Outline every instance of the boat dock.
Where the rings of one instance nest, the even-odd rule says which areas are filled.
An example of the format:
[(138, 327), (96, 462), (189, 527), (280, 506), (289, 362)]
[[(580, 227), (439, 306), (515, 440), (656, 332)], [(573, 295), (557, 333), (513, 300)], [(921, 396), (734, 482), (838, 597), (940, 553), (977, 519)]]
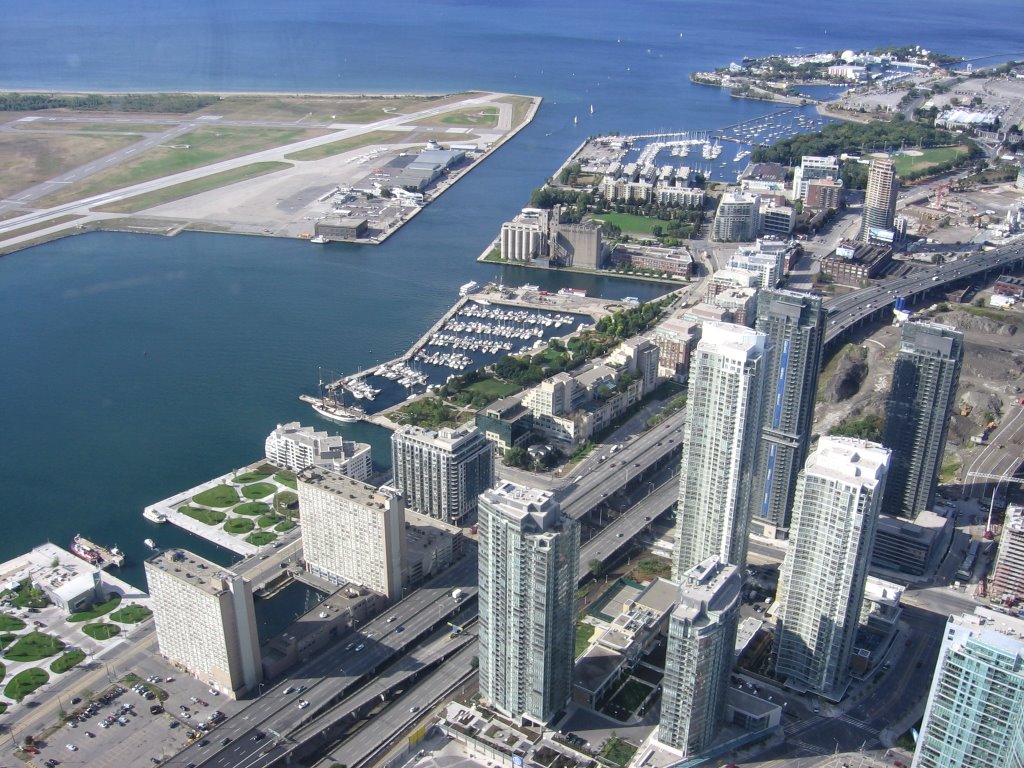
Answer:
[(112, 565), (120, 567), (125, 563), (125, 555), (116, 547), (108, 548), (93, 542), (77, 533), (73, 540), (71, 551), (83, 559), (101, 569)]

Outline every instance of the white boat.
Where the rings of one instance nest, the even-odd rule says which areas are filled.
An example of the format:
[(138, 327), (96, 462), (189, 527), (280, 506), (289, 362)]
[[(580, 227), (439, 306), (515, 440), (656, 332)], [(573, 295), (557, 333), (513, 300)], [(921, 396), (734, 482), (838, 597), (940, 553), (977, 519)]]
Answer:
[(479, 288), (479, 284), (474, 281), (470, 281), (460, 286), (459, 293), (460, 296), (464, 297), (474, 292)]
[(330, 241), (323, 235), (318, 235), (311, 238), (309, 242), (316, 244), (325, 244)]
[(343, 406), (334, 407), (327, 405), (317, 405), (315, 404), (311, 406), (317, 414), (328, 420), (338, 423), (354, 423), (359, 421), (359, 415), (354, 409), (350, 409)]
[(144, 540), (143, 544), (151, 550), (156, 551), (157, 547), (153, 539), (148, 538)]
[(166, 515), (154, 509), (146, 509), (142, 514), (143, 517), (148, 520), (155, 523), (166, 523), (168, 519)]

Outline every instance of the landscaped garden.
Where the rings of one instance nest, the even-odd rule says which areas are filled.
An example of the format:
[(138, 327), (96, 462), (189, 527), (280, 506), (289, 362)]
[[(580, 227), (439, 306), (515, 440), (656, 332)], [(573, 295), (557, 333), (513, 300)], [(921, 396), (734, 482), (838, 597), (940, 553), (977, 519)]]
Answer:
[(20, 637), (5, 653), (5, 658), (12, 661), (28, 662), (37, 661), (55, 655), (64, 649), (65, 644), (57, 637), (36, 631), (34, 631)]
[(263, 502), (252, 501), (239, 504), (231, 510), (236, 514), (252, 516), (264, 515), (270, 511), (270, 506)]
[(67, 621), (72, 623), (88, 621), (104, 615), (112, 611), (117, 608), (121, 601), (121, 596), (117, 594), (112, 594), (106, 602), (98, 604), (87, 610), (70, 614), (67, 618)]
[(117, 625), (104, 622), (96, 622), (98, 623), (87, 624), (82, 628), (83, 632), (88, 636), (96, 640), (106, 640), (116, 636), (121, 630)]
[(297, 482), (295, 474), (289, 471), (281, 471), (274, 475), (274, 479), (280, 484), (295, 490), (297, 489)]
[(239, 499), (238, 495), (234, 488), (230, 485), (222, 484), (196, 494), (192, 499), (193, 502), (204, 506), (221, 508), (230, 507), (238, 503)]
[(286, 532), (296, 527), (296, 523), (290, 520), (285, 520), (274, 526), (274, 530), (278, 532)]
[(10, 616), (6, 614), (0, 614), (0, 632), (5, 632), (16, 631), (22, 629), (26, 626), (24, 621), (18, 618)]
[(244, 486), (241, 493), (246, 497), (252, 499), (260, 499), (272, 494), (277, 490), (276, 486), (270, 483), (262, 482), (258, 482), (253, 484)]
[(189, 506), (185, 506), (178, 509), (178, 511), (194, 519), (207, 525), (217, 525), (223, 522), (226, 517), (226, 513), (222, 511)]
[(152, 615), (152, 611), (147, 607), (137, 604), (133, 604), (119, 610), (110, 615), (110, 620), (121, 623), (130, 624), (135, 624), (146, 620)]
[(266, 479), (270, 474), (266, 472), (256, 471), (248, 471), (234, 477), (234, 482), (244, 485), (261, 481)]
[(616, 737), (611, 737), (605, 742), (599, 756), (616, 765), (625, 767), (630, 761), (638, 748), (623, 740)]
[(243, 517), (235, 517), (226, 521), (223, 527), (226, 532), (233, 534), (242, 534), (251, 532), (254, 529), (255, 525), (251, 519)]
[(68, 671), (79, 664), (86, 658), (86, 654), (80, 650), (73, 650), (64, 654), (49, 665), (50, 671), (56, 674), (61, 674)]
[(15, 675), (4, 688), (4, 695), (19, 702), (24, 698), (49, 681), (49, 675), (45, 670), (38, 668), (29, 668)]
[(263, 546), (269, 544), (277, 538), (276, 534), (266, 531), (258, 531), (253, 533), (246, 538), (246, 541), (255, 546)]

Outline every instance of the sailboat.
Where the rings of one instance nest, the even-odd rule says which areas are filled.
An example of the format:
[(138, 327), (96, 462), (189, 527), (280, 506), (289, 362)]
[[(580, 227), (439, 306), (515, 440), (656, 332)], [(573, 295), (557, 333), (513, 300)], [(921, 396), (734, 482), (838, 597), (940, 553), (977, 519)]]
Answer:
[(590, 110), (590, 114), (593, 115), (594, 113), (594, 108), (593, 104), (591, 104), (589, 110)]
[(574, 116), (573, 123), (574, 121), (574, 125), (577, 125), (578, 123), (578, 116)]

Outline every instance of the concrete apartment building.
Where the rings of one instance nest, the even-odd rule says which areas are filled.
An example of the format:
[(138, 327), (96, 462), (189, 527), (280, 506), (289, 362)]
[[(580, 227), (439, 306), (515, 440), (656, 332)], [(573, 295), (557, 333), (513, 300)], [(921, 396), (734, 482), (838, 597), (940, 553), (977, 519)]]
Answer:
[(858, 627), (876, 525), (889, 462), (889, 451), (877, 444), (855, 438), (821, 437), (816, 450), (808, 458), (797, 482), (789, 547), (780, 573), (777, 620), (774, 650), (776, 676), (794, 689), (812, 691), (836, 702), (844, 696), (850, 680), (849, 667)]
[(182, 667), (195, 677), (213, 685), (234, 699), (255, 688), (262, 679), (260, 650), (250, 582), (230, 570), (185, 550), (174, 549), (164, 551), (146, 560), (144, 565), (154, 616), (160, 653), (171, 662)]
[(767, 338), (764, 334), (738, 325), (710, 322), (705, 324), (691, 363), (687, 406), (689, 414), (683, 438), (673, 575), (677, 581), (694, 566), (715, 555), (723, 562), (745, 568), (749, 522), (749, 502), (760, 434)]
[(921, 322), (909, 322), (903, 325), (887, 407), (886, 425), (882, 441), (893, 453), (883, 510), (888, 514), (913, 520), (921, 510), (934, 508), (936, 486), (956, 395), (963, 358), (963, 334), (951, 326)]
[(737, 251), (730, 259), (727, 265), (727, 269), (737, 269), (755, 273), (759, 277), (755, 287), (762, 289), (774, 289), (783, 278), (786, 268), (786, 254), (796, 247), (791, 241), (769, 238), (759, 238), (754, 245), (739, 247)]
[(651, 341), (659, 348), (658, 371), (660, 379), (670, 379), (680, 383), (686, 383), (692, 354), (700, 337), (700, 323), (683, 319), (681, 311), (677, 311), (667, 319), (658, 324), (650, 333)]
[(753, 241), (760, 231), (760, 195), (737, 191), (730, 191), (722, 195), (713, 224), (711, 239), (720, 242), (736, 242)]
[(837, 210), (842, 206), (844, 188), (842, 178), (824, 178), (807, 182), (804, 206), (806, 210), (819, 211)]
[(839, 179), (839, 159), (835, 156), (802, 156), (800, 165), (794, 169), (792, 188), (792, 198), (807, 204), (808, 188), (810, 182), (827, 178), (834, 179)]
[(466, 424), (456, 429), (444, 428), (436, 431), (413, 426), (403, 426), (392, 434), (392, 463), (394, 475), (393, 484), (404, 496), (406, 506), (423, 514), (454, 525), (461, 525), (476, 512), (478, 495), (494, 484), (494, 447), (474, 425)]
[(580, 534), (578, 523), (563, 514), (550, 493), (507, 482), (481, 494), (479, 506), (479, 686), (482, 699), (504, 715), (521, 723), (546, 724), (571, 700), (575, 641), (575, 616)]
[(710, 746), (723, 724), (731, 671), (734, 661), (742, 582), (739, 569), (733, 565), (721, 563), (717, 557), (711, 557), (682, 573), (676, 606), (670, 617), (660, 717), (657, 740), (687, 758), (696, 755)]
[(861, 227), (858, 239), (865, 244), (877, 240), (891, 243), (899, 186), (894, 164), (891, 158), (872, 158), (869, 165), (867, 185), (863, 207)]
[(1011, 506), (1006, 510), (1004, 523), (999, 543), (990, 593), (992, 598), (1006, 602), (1024, 600), (1024, 507)]
[(979, 607), (973, 613), (950, 617), (946, 625), (921, 728), (912, 768), (1002, 768), (1024, 765), (1024, 624), (1024, 620)]
[(401, 599), (405, 540), (401, 498), (395, 495), (384, 495), (372, 486), (331, 472), (307, 470), (298, 475), (298, 495), (302, 518), (302, 539), (307, 571), (334, 584), (343, 585), (350, 582), (359, 584), (392, 600)]
[(345, 440), (340, 436), (330, 436), (325, 432), (315, 431), (313, 427), (303, 427), (298, 421), (280, 425), (268, 435), (265, 444), (265, 453), (267, 460), (279, 467), (295, 472), (311, 466), (330, 470), (364, 482), (369, 478), (372, 472), (371, 445)]
[(826, 317), (820, 298), (785, 290), (763, 290), (758, 297), (756, 329), (768, 337), (765, 379), (767, 404), (763, 407), (760, 438), (762, 443), (753, 484), (751, 515), (751, 531), (756, 535), (771, 538), (786, 538), (797, 477), (805, 462), (813, 423), (815, 399), (823, 345)]

